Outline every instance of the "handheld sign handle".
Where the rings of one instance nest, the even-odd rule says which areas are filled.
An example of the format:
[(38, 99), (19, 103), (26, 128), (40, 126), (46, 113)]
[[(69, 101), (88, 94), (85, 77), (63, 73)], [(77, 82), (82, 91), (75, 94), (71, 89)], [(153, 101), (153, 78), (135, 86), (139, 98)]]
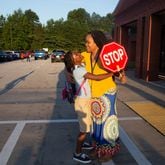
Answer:
[(118, 73), (120, 70), (120, 69), (119, 65), (116, 66)]

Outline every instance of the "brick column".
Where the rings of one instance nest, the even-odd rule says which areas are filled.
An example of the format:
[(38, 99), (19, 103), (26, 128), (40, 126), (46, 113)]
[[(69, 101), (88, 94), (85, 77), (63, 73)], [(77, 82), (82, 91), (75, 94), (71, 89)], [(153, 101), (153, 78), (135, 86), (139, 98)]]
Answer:
[(143, 49), (144, 45), (143, 47), (144, 43), (144, 23), (145, 19), (141, 17), (141, 19), (140, 17), (137, 21), (137, 31), (136, 46), (136, 58), (135, 62), (136, 60), (135, 67), (136, 67), (135, 74), (138, 78), (142, 78), (142, 74), (143, 70), (142, 71), (143, 67), (142, 69), (143, 63)]
[(116, 43), (121, 43), (121, 27), (120, 26), (116, 26), (114, 32), (114, 41), (118, 42)]
[(152, 18), (151, 16), (147, 16), (146, 18), (145, 16), (145, 21), (144, 26), (145, 24), (144, 33), (144, 43), (143, 56), (144, 54), (143, 58), (142, 71), (143, 71), (142, 74), (142, 78), (147, 81), (149, 80), (149, 71), (150, 59), (151, 43), (151, 36), (152, 22)]
[(158, 80), (159, 65), (160, 59), (160, 53), (161, 37), (161, 24), (160, 17), (155, 15), (152, 16), (152, 21), (151, 38), (151, 42), (150, 53), (149, 70), (149, 75), (148, 80)]
[(158, 76), (159, 56), (160, 58), (160, 41), (161, 27), (159, 19), (159, 17), (155, 16), (147, 16), (146, 19), (145, 25), (144, 42), (144, 49), (143, 53), (144, 53), (142, 69), (143, 70), (142, 77), (147, 81), (152, 80), (156, 80), (158, 79), (157, 75)]
[(131, 53), (129, 51), (129, 44), (128, 40), (129, 42), (128, 32), (128, 28), (126, 26), (122, 26), (121, 29), (121, 35), (120, 40), (120, 44), (124, 46), (128, 56), (128, 64), (126, 65), (129, 65), (129, 61)]

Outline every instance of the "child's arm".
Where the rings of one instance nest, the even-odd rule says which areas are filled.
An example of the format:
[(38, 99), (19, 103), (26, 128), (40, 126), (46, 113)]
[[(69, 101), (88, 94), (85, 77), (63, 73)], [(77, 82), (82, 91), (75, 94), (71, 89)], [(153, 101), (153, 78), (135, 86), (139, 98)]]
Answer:
[(85, 79), (89, 79), (98, 81), (101, 80), (105, 79), (109, 77), (113, 76), (113, 73), (99, 74), (97, 75), (87, 72), (84, 76)]

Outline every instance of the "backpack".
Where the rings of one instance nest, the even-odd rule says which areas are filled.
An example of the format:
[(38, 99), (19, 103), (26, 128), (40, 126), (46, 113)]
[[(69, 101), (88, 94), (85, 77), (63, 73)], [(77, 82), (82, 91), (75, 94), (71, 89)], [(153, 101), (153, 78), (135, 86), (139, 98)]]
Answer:
[(66, 81), (65, 84), (64, 88), (62, 90), (62, 98), (63, 100), (67, 100), (70, 104), (73, 103), (74, 103), (75, 95), (76, 97), (79, 93), (81, 88), (85, 82), (87, 80), (84, 79), (79, 88), (77, 89), (79, 90), (76, 90), (76, 86), (75, 83), (71, 83)]
[(76, 94), (76, 89), (75, 84), (72, 84), (68, 82), (65, 82), (65, 85), (63, 89), (62, 90), (62, 98), (63, 100), (67, 100), (70, 104), (73, 103), (74, 103), (74, 99)]

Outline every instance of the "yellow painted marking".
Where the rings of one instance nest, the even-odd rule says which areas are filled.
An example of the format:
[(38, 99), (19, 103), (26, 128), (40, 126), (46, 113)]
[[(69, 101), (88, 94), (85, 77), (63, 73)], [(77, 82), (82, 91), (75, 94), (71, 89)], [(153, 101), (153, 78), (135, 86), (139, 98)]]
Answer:
[(137, 102), (137, 101), (135, 102), (126, 102), (126, 103), (129, 107), (143, 118), (159, 131), (164, 135), (165, 135), (165, 108), (155, 103), (148, 101), (143, 101)]

